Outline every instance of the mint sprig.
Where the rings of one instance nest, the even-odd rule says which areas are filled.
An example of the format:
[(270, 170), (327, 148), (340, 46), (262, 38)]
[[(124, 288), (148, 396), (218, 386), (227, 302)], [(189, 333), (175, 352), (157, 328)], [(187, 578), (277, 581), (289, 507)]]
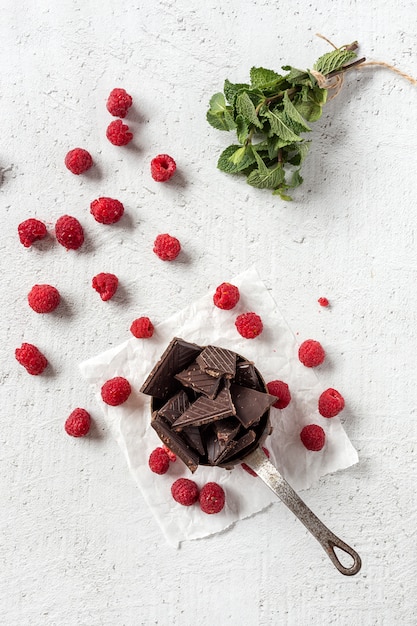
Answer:
[(250, 84), (242, 83), (233, 84), (227, 78), (224, 84), (223, 93), (217, 93), (212, 96), (207, 114), (208, 123), (218, 130), (235, 131), (238, 143), (231, 145), (222, 152), (216, 166), (225, 173), (244, 175), (248, 184), (259, 189), (268, 189), (285, 200), (292, 200), (289, 191), (301, 185), (303, 180), (299, 171), (312, 143), (301, 136), (311, 131), (310, 124), (320, 119), (323, 107), (327, 100), (328, 88), (323, 82), (364, 61), (364, 59), (356, 60), (357, 42), (322, 55), (311, 70), (301, 70), (287, 65), (282, 67), (284, 74), (260, 67), (252, 67), (250, 71)]

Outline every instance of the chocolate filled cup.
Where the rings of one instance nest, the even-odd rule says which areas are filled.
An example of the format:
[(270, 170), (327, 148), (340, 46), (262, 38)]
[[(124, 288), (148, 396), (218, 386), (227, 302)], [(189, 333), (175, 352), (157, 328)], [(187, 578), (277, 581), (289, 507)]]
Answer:
[(182, 459), (193, 473), (199, 465), (220, 467), (230, 469), (263, 443), (271, 431), (270, 418), (270, 406), (276, 402), (276, 397), (269, 394), (264, 379), (251, 361), (233, 351), (215, 346), (199, 346), (174, 337), (142, 386), (141, 391), (151, 396), (151, 424), (164, 444)]
[[(215, 346), (202, 347), (174, 337), (139, 391), (151, 396), (151, 424), (164, 444), (180, 457), (192, 472), (196, 471), (199, 465), (230, 469), (244, 461), (286, 505), (300, 520), (319, 542), (338, 571), (345, 575), (354, 575), (361, 569), (361, 560), (357, 552), (328, 529), (307, 506), (263, 453), (262, 444), (271, 431), (270, 408), (277, 398), (269, 394), (264, 380), (254, 364), (235, 352)], [(340, 561), (335, 548), (349, 555), (354, 560), (348, 567)]]

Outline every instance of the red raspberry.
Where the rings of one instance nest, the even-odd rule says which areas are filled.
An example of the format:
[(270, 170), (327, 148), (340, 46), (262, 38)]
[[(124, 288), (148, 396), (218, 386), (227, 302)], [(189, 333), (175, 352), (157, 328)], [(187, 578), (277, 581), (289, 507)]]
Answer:
[(174, 174), (176, 170), (176, 163), (173, 158), (166, 154), (161, 154), (153, 158), (151, 162), (151, 174), (153, 179), (157, 182), (165, 182), (169, 180)]
[(30, 307), (37, 313), (49, 313), (56, 309), (60, 302), (60, 294), (56, 288), (47, 284), (35, 284), (32, 288), (28, 295), (28, 302)]
[(189, 479), (185, 478), (179, 478), (172, 484), (171, 489), (171, 493), (174, 500), (180, 504), (186, 506), (190, 506), (194, 504), (198, 500), (199, 496), (199, 492), (197, 484), (193, 481)]
[(15, 349), (15, 357), (20, 364), (25, 367), (28, 373), (32, 375), (38, 375), (42, 373), (48, 364), (47, 360), (37, 347), (32, 344), (26, 343), (22, 343), (22, 347)]
[(323, 307), (328, 307), (329, 305), (329, 301), (328, 299), (324, 297), (320, 297), (318, 300), (318, 303)]
[(241, 336), (248, 339), (252, 339), (256, 337), (262, 333), (263, 328), (263, 324), (260, 316), (253, 312), (249, 312), (240, 315), (236, 318), (235, 323), (237, 330)]
[(212, 514), (219, 513), (223, 509), (225, 502), (225, 492), (221, 486), (214, 482), (209, 482), (203, 486), (200, 492), (199, 496), (199, 500), (200, 506), (202, 511), (208, 514)]
[(121, 218), (124, 212), (124, 205), (118, 200), (106, 197), (100, 197), (92, 202), (90, 205), (90, 211), (97, 222), (108, 225), (118, 222)]
[(322, 393), (319, 398), (318, 403), (318, 409), (320, 414), (324, 417), (329, 418), (333, 417), (337, 415), (344, 409), (345, 403), (343, 396), (335, 389), (329, 388)]
[(301, 430), (300, 435), (301, 440), (304, 445), (308, 450), (315, 451), (320, 451), (324, 447), (325, 441), (325, 432), (319, 425), (311, 424), (306, 426)]
[(300, 346), (298, 351), (299, 361), (307, 367), (315, 367), (319, 365), (324, 362), (325, 356), (325, 352), (323, 348), (319, 342), (311, 339), (310, 339), (303, 342)]
[(39, 220), (33, 218), (29, 218), (18, 225), (18, 233), (20, 241), (25, 247), (30, 247), (33, 242), (37, 240), (43, 239), (47, 234), (47, 230), (45, 224)]
[(64, 215), (58, 219), (55, 225), (55, 233), (58, 242), (67, 249), (71, 249), (75, 250), (81, 247), (84, 241), (84, 233), (81, 225), (77, 219), (68, 215)]
[(148, 317), (140, 317), (132, 322), (130, 329), (131, 333), (137, 338), (148, 338), (152, 337), (154, 331), (154, 327), (152, 323)]
[(101, 388), (101, 397), (105, 403), (111, 406), (117, 406), (123, 404), (127, 400), (131, 393), (131, 386), (127, 379), (119, 376), (108, 380)]
[(287, 407), (291, 400), (291, 394), (288, 385), (284, 382), (279, 380), (275, 380), (267, 383), (268, 393), (272, 395), (277, 397), (277, 400), (272, 406), (279, 409), (283, 409)]
[(218, 286), (213, 297), (213, 301), (215, 306), (221, 309), (225, 310), (229, 310), (235, 307), (240, 297), (239, 289), (235, 286), (229, 283), (223, 283)]
[(115, 120), (109, 124), (106, 131), (106, 135), (109, 141), (114, 145), (119, 146), (123, 146), (128, 144), (133, 138), (133, 134), (129, 131), (129, 127), (120, 120)]
[(66, 421), (64, 427), (68, 435), (75, 437), (82, 437), (86, 435), (89, 431), (91, 423), (90, 415), (85, 409), (81, 408), (76, 408), (69, 416)]
[(116, 291), (118, 286), (118, 278), (114, 274), (108, 273), (100, 273), (92, 278), (92, 287), (99, 293), (102, 300), (106, 301), (112, 298)]
[(158, 447), (150, 454), (148, 462), (151, 471), (155, 473), (160, 475), (164, 474), (168, 471), (170, 462), (168, 455), (163, 447)]
[(161, 234), (156, 237), (154, 242), (154, 246), (153, 251), (161, 260), (166, 261), (171, 261), (177, 258), (181, 250), (181, 246), (178, 239), (168, 234)]
[[(255, 477), (257, 477), (257, 473), (245, 463), (241, 463), (241, 466), (246, 472)], [(267, 457), (270, 458), (270, 453), (268, 449), (264, 447), (262, 447), (262, 449)]]
[(110, 93), (106, 104), (106, 108), (112, 116), (123, 118), (125, 117), (129, 109), (132, 105), (132, 98), (124, 89), (120, 88), (114, 88)]
[(176, 457), (175, 453), (173, 453), (164, 443), (163, 448), (166, 452), (171, 462), (176, 462), (177, 457)]
[(93, 161), (91, 155), (87, 150), (80, 148), (75, 148), (67, 153), (65, 160), (65, 165), (72, 173), (77, 175), (81, 174), (89, 169), (93, 165)]

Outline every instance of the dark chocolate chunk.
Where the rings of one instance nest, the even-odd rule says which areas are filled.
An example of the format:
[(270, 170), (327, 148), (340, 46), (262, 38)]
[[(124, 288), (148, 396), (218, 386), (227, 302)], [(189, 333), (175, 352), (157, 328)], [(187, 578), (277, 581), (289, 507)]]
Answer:
[(214, 377), (219, 377), (224, 376), (227, 378), (233, 378), (236, 370), (236, 353), (229, 350), (212, 346), (207, 346), (200, 354), (195, 361), (199, 364), (201, 370)]
[(236, 441), (232, 440), (227, 441), (218, 439), (217, 434), (214, 429), (209, 429), (206, 431), (207, 453), (207, 459), (210, 464), (217, 465), (221, 463), (224, 457), (232, 455), (234, 449), (236, 445)]
[(265, 412), (276, 402), (276, 397), (269, 394), (245, 387), (240, 385), (232, 384), (230, 388), (231, 397), (236, 410), (236, 416), (245, 428), (249, 428), (257, 423)]
[(204, 456), (206, 452), (201, 433), (199, 426), (188, 426), (183, 429), (182, 433), (189, 444), (202, 456)]
[(213, 429), (219, 441), (226, 443), (235, 438), (241, 426), (240, 422), (234, 417), (228, 417), (213, 423)]
[(151, 425), (157, 433), (162, 442), (186, 464), (192, 472), (196, 471), (200, 460), (199, 456), (196, 451), (191, 448), (178, 433), (172, 430), (169, 424), (155, 411), (152, 416)]
[(254, 443), (256, 438), (255, 430), (248, 430), (245, 434), (235, 441), (235, 445), (233, 449), (227, 455), (223, 456), (222, 461), (226, 462), (230, 459), (239, 455), (246, 455), (246, 449)]
[(165, 403), (161, 409), (159, 409), (158, 414), (163, 417), (171, 424), (181, 415), (187, 410), (190, 405), (190, 402), (188, 397), (184, 390), (181, 390), (171, 398)]
[(169, 396), (174, 394), (180, 386), (174, 376), (190, 364), (203, 349), (199, 346), (185, 341), (179, 338), (174, 338), (170, 343), (140, 389), (142, 393), (153, 396), (160, 399), (164, 399)]
[(182, 430), (184, 427), (192, 425), (197, 426), (210, 423), (236, 414), (231, 398), (230, 390), (224, 386), (214, 400), (201, 396), (173, 423), (174, 430)]
[(200, 369), (198, 363), (194, 362), (185, 370), (175, 375), (175, 379), (184, 385), (202, 393), (206, 396), (211, 399), (215, 398), (221, 382), (221, 378), (214, 378)]
[(240, 385), (261, 391), (263, 387), (256, 372), (256, 369), (252, 362), (247, 361), (243, 361), (237, 364), (235, 378), (234, 382), (239, 385)]

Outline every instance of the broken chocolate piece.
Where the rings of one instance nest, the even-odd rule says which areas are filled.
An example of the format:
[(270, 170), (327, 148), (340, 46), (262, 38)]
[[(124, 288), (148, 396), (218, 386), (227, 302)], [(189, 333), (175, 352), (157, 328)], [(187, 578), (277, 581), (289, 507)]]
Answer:
[(196, 360), (201, 370), (214, 377), (219, 377), (224, 376), (227, 378), (233, 378), (236, 370), (236, 353), (229, 350), (212, 346), (207, 346), (199, 355)]
[(223, 459), (227, 456), (231, 456), (236, 445), (236, 442), (233, 440), (226, 441), (218, 439), (217, 435), (214, 429), (209, 429), (206, 434), (207, 446), (207, 458), (209, 463), (213, 465), (217, 465), (221, 463)]
[[(158, 415), (164, 417), (165, 419), (170, 425), (187, 410), (191, 403), (187, 395), (184, 390), (181, 390), (176, 394), (158, 411)], [(205, 454), (205, 450), (200, 431), (198, 427), (194, 426), (189, 426), (182, 431), (186, 440), (199, 454), (203, 455)]]
[(165, 403), (161, 409), (159, 409), (158, 414), (163, 417), (171, 424), (181, 415), (187, 410), (190, 405), (190, 401), (187, 395), (184, 390), (181, 390), (171, 398)]
[(238, 455), (246, 454), (250, 450), (245, 450), (254, 443), (256, 438), (255, 430), (248, 430), (243, 436), (236, 440), (234, 448), (228, 454), (223, 456), (222, 459), (223, 462), (228, 462), (232, 458)]
[(221, 378), (214, 378), (200, 369), (198, 363), (194, 362), (185, 370), (175, 375), (175, 379), (184, 385), (202, 393), (210, 399), (214, 399), (218, 391), (221, 382)]
[(180, 386), (174, 376), (191, 363), (201, 351), (201, 347), (178, 338), (174, 338), (170, 343), (149, 375), (140, 390), (143, 393), (160, 399), (164, 399), (177, 391)]
[(152, 416), (151, 425), (157, 433), (162, 442), (188, 466), (191, 472), (195, 472), (199, 463), (199, 455), (189, 447), (180, 435), (171, 429), (170, 425), (155, 411)]
[(255, 366), (251, 362), (247, 361), (243, 361), (238, 363), (236, 367), (235, 381), (234, 382), (239, 385), (262, 391), (263, 387), (261, 383), (257, 374)]
[(182, 430), (184, 427), (192, 425), (197, 426), (210, 423), (235, 414), (236, 412), (231, 399), (230, 391), (227, 387), (223, 387), (222, 389), (214, 400), (201, 396), (172, 424), (174, 430)]
[(230, 418), (225, 418), (214, 423), (213, 424), (213, 429), (219, 441), (226, 443), (235, 438), (241, 426), (240, 422), (234, 417), (228, 417)]
[(259, 422), (262, 416), (276, 401), (276, 397), (264, 392), (262, 392), (239, 385), (232, 384), (230, 388), (231, 397), (236, 410), (236, 416), (245, 428), (249, 428)]

